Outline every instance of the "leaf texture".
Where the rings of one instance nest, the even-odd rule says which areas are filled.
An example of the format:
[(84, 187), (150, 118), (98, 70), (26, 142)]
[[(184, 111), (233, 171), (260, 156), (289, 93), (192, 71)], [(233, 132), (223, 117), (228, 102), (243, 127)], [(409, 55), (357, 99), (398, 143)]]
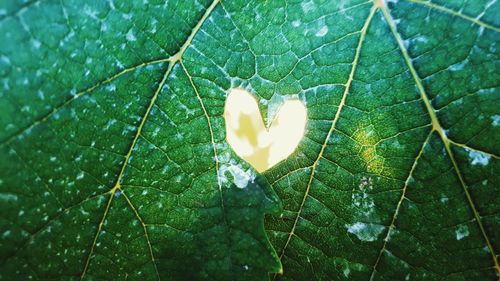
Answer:
[[(500, 129), (499, 58), (500, 5), (495, 0), (303, 1), (100, 1), (90, 2), (41, 0), (29, 2), (3, 1), (0, 8), (0, 280), (459, 280), (498, 280), (500, 273)], [(272, 117), (280, 103), (289, 96), (300, 98), (307, 105), (308, 121), (303, 141), (290, 157), (261, 175), (236, 155), (226, 143), (223, 114), (227, 92), (236, 87), (246, 88), (258, 98), (265, 120)]]

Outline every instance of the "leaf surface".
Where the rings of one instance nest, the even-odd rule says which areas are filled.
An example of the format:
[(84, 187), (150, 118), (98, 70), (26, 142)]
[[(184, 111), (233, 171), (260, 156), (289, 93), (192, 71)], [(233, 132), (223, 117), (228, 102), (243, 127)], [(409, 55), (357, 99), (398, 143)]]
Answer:
[[(499, 275), (500, 211), (500, 129), (499, 58), (500, 5), (495, 1), (431, 1), (415, 0), (385, 1), (220, 1), (141, 1), (99, 1), (92, 3), (47, 0), (22, 3), (3, 1), (0, 8), (0, 279), (11, 280), (236, 280), (290, 280), (497, 280)], [(298, 97), (307, 105), (308, 121), (303, 141), (289, 158), (261, 174), (235, 155), (226, 141), (223, 113), (227, 92), (236, 87), (245, 88), (256, 96), (266, 121), (272, 118), (285, 98)]]

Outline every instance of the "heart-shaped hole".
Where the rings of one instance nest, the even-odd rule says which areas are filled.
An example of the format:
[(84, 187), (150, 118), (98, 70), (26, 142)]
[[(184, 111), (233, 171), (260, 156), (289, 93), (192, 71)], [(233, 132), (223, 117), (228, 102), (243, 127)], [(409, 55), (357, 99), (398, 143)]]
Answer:
[(256, 100), (254, 96), (245, 90), (237, 88), (231, 90), (226, 100), (224, 115), (226, 127), (226, 137), (227, 141), (237, 155), (252, 165), (258, 172), (262, 172), (272, 167), (292, 154), (300, 142), (304, 135), (307, 118), (307, 111), (305, 106), (299, 99), (291, 99), (285, 100), (268, 128), (265, 125)]

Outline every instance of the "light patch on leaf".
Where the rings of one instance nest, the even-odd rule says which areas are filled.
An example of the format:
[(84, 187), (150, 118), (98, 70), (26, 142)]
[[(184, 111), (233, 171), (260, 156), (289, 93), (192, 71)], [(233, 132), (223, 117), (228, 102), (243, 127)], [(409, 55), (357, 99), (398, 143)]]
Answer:
[(494, 115), (492, 116), (491, 117), (492, 121), (492, 125), (495, 127), (500, 125), (500, 115)]
[(11, 235), (11, 230), (9, 230), (5, 231), (2, 235), (2, 238), (5, 238)]
[(307, 1), (309, 2), (304, 2), (301, 4), (302, 10), (305, 12), (303, 13), (308, 13), (310, 11), (314, 9), (314, 3), (311, 1)]
[(35, 39), (31, 39), (33, 40), (31, 41), (33, 46), (35, 49), (39, 49), (41, 45), (41, 42)]
[(315, 33), (317, 34), (314, 34), (318, 37), (322, 37), (326, 35), (328, 32), (328, 27), (326, 25), (322, 27)]
[(84, 172), (80, 171), (82, 172), (79, 172), (76, 178), (78, 180), (80, 180), (84, 178)]
[(365, 191), (373, 189), (373, 181), (371, 177), (364, 176), (360, 181), (359, 186), (358, 184), (359, 191), (353, 193), (351, 197), (353, 205), (361, 211), (358, 214), (358, 220), (365, 219), (374, 219), (374, 210), (375, 204), (372, 197)]
[(127, 41), (136, 41), (136, 37), (133, 32), (131, 28), (127, 33), (126, 36)]
[(467, 151), (472, 165), (478, 165), (485, 166), (489, 164), (490, 156), (480, 152), (471, 150), (470, 149), (466, 149), (466, 151)]
[(370, 224), (361, 222), (357, 222), (357, 223), (349, 225), (346, 225), (348, 232), (356, 235), (361, 241), (365, 241), (369, 242), (377, 240), (378, 236), (382, 233), (385, 228), (384, 226), (374, 224)]
[(240, 165), (228, 164), (230, 165), (222, 165), (219, 169), (219, 179), (218, 179), (220, 184), (225, 184), (230, 182), (226, 174), (228, 171), (232, 176), (232, 182), (239, 188), (243, 188), (247, 187), (249, 182), (253, 182), (255, 178), (255, 174), (249, 169), (245, 172)]
[(460, 62), (452, 65), (449, 67), (450, 72), (451, 71), (458, 71), (463, 69), (468, 62), (468, 60), (464, 60)]
[(366, 177), (366, 176), (362, 178), (358, 186), (359, 189), (361, 190), (368, 189), (372, 189), (373, 187), (373, 181), (371, 177)]
[(413, 39), (417, 42), (428, 43), (429, 39), (425, 36), (421, 35), (416, 37)]
[(345, 277), (349, 277), (350, 271), (350, 270), (348, 266), (346, 266), (343, 271), (343, 273)]
[(111, 92), (115, 92), (116, 90), (116, 85), (114, 84), (108, 84), (110, 85), (106, 86), (106, 90)]
[(5, 201), (3, 202), (12, 201), (16, 201), (18, 200), (18, 196), (14, 194), (8, 193), (0, 193), (0, 201)]
[(470, 235), (469, 230), (467, 226), (465, 225), (461, 225), (456, 229), (455, 234), (456, 232), (456, 240), (461, 240), (466, 237)]

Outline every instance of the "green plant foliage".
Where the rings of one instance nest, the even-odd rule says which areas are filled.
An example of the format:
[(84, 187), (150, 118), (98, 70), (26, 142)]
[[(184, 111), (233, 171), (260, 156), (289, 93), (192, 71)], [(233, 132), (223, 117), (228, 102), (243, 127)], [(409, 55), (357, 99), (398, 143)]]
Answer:
[[(275, 1), (203, 0), (139, 1), (9, 0), (0, 2), (0, 280), (464, 280), (498, 280), (500, 273), (500, 58), (500, 2), (493, 0), (415, 0)], [(292, 156), (261, 174), (236, 156), (225, 140), (223, 112), (227, 93), (234, 87), (244, 88), (256, 95), (265, 119), (271, 118), (286, 97), (298, 97), (307, 105), (308, 121), (304, 138)]]

